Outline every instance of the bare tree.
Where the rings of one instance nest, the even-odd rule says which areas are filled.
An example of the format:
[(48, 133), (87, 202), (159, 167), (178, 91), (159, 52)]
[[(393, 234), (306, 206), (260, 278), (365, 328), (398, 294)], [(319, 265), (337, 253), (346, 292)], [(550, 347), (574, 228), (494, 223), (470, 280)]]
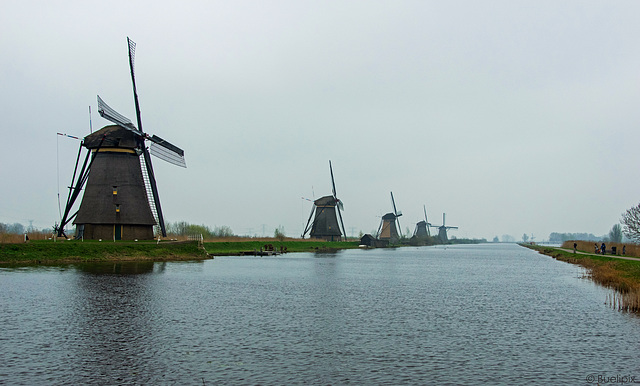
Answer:
[(615, 224), (612, 228), (609, 233), (609, 241), (614, 242), (621, 243), (622, 239), (622, 228), (620, 224)]
[(625, 236), (636, 241), (640, 241), (640, 203), (639, 205), (631, 208), (622, 214), (622, 217), (620, 222), (624, 225), (623, 232)]

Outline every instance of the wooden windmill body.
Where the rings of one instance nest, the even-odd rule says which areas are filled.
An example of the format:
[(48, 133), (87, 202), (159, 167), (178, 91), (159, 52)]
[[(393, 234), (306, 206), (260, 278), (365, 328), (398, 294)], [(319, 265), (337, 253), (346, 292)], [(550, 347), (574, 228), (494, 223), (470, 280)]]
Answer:
[(397, 217), (395, 214), (390, 212), (390, 213), (385, 214), (382, 218), (381, 224), (378, 237), (381, 240), (387, 240), (393, 243), (397, 242), (400, 238), (397, 226), (396, 227)]
[(332, 241), (341, 241), (342, 237), (342, 233), (338, 222), (338, 218), (336, 214), (336, 210), (337, 202), (333, 196), (324, 196), (314, 201), (315, 211), (315, 217), (309, 234), (311, 238)]
[[(152, 239), (154, 235), (153, 227), (157, 224), (151, 209), (146, 191), (140, 159), (136, 151), (140, 149), (134, 134), (116, 125), (111, 125), (85, 137), (83, 143), (88, 150), (96, 154), (89, 174), (81, 204), (74, 221), (77, 237), (89, 239)], [(103, 136), (105, 137), (101, 149), (97, 148)]]
[(391, 199), (393, 208), (393, 212), (388, 213), (383, 216), (378, 230), (378, 240), (385, 240), (391, 243), (395, 243), (399, 241), (402, 236), (401, 229), (400, 231), (399, 217), (402, 216), (402, 212), (398, 211), (396, 207), (394, 197), (391, 191)]
[(430, 237), (430, 233), (429, 229), (431, 225), (428, 221), (427, 217), (426, 206), (423, 206), (425, 218), (425, 220), (421, 221), (419, 221), (416, 225), (413, 236), (419, 239), (426, 239)]

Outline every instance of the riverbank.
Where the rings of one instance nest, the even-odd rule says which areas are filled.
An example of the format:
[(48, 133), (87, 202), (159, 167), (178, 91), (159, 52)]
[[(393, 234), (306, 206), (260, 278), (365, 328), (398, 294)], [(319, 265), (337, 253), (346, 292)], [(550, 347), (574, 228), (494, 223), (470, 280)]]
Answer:
[(117, 261), (160, 261), (199, 260), (212, 258), (216, 256), (240, 255), (263, 251), (270, 251), (275, 253), (292, 252), (328, 252), (359, 247), (357, 241), (337, 242), (294, 240), (286, 239), (282, 241), (261, 239), (249, 241), (222, 241), (206, 242), (201, 245), (196, 241), (183, 241), (177, 242), (163, 241), (159, 243), (155, 241), (140, 241), (136, 242), (126, 241), (111, 242), (103, 241), (63, 241), (39, 240), (26, 243), (0, 244), (0, 264), (58, 264), (82, 262)]
[(524, 246), (561, 261), (579, 265), (586, 269), (588, 277), (598, 284), (614, 290), (616, 294), (611, 300), (611, 305), (620, 310), (632, 312), (640, 312), (640, 261), (620, 258), (609, 255), (598, 255), (591, 253), (593, 251), (586, 251), (578, 249), (576, 254), (571, 250), (547, 246), (522, 244)]
[(0, 265), (56, 264), (86, 262), (115, 261), (158, 261), (181, 260), (199, 260), (212, 258), (196, 241), (180, 242), (136, 242), (124, 241), (120, 242), (78, 241), (38, 241), (25, 243), (7, 244), (0, 244)]

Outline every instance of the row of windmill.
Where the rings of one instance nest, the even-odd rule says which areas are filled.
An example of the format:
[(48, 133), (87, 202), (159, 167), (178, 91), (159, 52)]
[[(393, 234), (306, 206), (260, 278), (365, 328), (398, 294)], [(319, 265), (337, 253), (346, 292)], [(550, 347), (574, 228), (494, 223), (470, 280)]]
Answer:
[[(301, 238), (304, 238), (308, 234), (310, 238), (332, 241), (341, 241), (347, 234), (344, 225), (342, 215), (344, 208), (342, 201), (337, 196), (331, 160), (329, 162), (332, 187), (332, 195), (323, 196), (315, 201)], [(365, 238), (374, 243), (379, 240), (388, 243), (395, 244), (403, 237), (399, 220), (403, 213), (397, 210), (393, 192), (390, 192), (393, 211), (383, 215), (375, 236), (365, 234)], [(439, 240), (445, 244), (448, 240), (447, 230), (459, 228), (455, 226), (446, 226), (445, 221), (445, 214), (443, 213), (442, 225), (433, 225), (428, 220), (426, 206), (423, 206), (424, 214), (424, 220), (417, 223), (412, 237), (420, 241), (431, 237), (430, 228), (437, 228)]]
[[(156, 235), (167, 236), (152, 162), (151, 155), (181, 167), (186, 167), (183, 150), (155, 135), (151, 136), (143, 131), (135, 78), (134, 64), (136, 44), (127, 37), (129, 64), (132, 83), (137, 126), (110, 107), (98, 96), (98, 113), (113, 124), (85, 136), (80, 145), (64, 211), (57, 229), (58, 237), (66, 237), (65, 229), (72, 222), (76, 229), (76, 238), (99, 239), (152, 239)], [(346, 234), (342, 217), (343, 204), (337, 197), (332, 167), (329, 160), (333, 194), (316, 199), (302, 237), (308, 234), (311, 238), (340, 241)], [(393, 243), (402, 237), (398, 218), (402, 215), (396, 209), (392, 193), (393, 212), (383, 216), (376, 237)], [(431, 225), (428, 221), (425, 208), (425, 220), (417, 223), (414, 237), (430, 236), (429, 227), (438, 227), (441, 240), (447, 241), (447, 230), (458, 228), (444, 225), (444, 216), (442, 226)], [(84, 191), (78, 210), (72, 213), (77, 200)], [(86, 150), (84, 161), (80, 163), (83, 146)]]

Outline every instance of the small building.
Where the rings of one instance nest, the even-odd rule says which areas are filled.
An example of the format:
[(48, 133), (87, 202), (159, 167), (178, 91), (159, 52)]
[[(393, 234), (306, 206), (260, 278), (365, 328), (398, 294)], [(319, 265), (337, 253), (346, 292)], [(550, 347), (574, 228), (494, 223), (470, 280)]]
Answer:
[(365, 246), (374, 248), (383, 247), (387, 247), (389, 243), (388, 240), (380, 240), (376, 238), (370, 234), (365, 234), (360, 240), (360, 245), (364, 245)]

